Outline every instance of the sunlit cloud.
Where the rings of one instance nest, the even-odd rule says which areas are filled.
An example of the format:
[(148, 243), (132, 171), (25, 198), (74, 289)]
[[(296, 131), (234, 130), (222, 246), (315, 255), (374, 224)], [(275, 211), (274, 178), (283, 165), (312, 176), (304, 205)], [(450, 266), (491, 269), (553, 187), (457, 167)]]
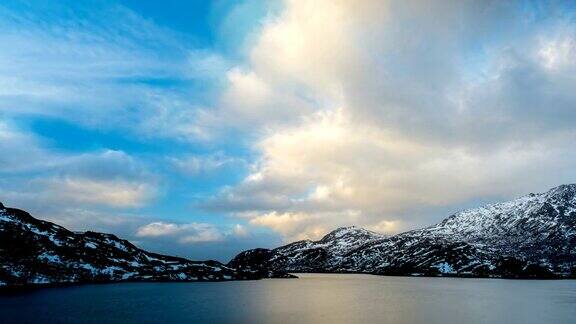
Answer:
[[(563, 19), (543, 22), (515, 3), (381, 2), (377, 4), (358, 5), (343, 1), (287, 1), (280, 14), (267, 20), (250, 51), (249, 64), (224, 93), (223, 98), (234, 92), (246, 94), (251, 102), (241, 116), (259, 116), (260, 133), (253, 147), (260, 155), (251, 172), (241, 183), (225, 189), (203, 205), (208, 209), (228, 211), (251, 219), (252, 224), (268, 227), (291, 239), (317, 236), (340, 224), (354, 223), (384, 232), (395, 232), (431, 222), (426, 209), (451, 206), (486, 197), (509, 197), (575, 179), (572, 144), (576, 137), (574, 126), (576, 97), (571, 89), (576, 86), (575, 79), (569, 76), (576, 63), (572, 58), (575, 28)], [(283, 124), (267, 117), (258, 107), (273, 107), (275, 114), (291, 114)], [(309, 111), (294, 109), (288, 102), (306, 101)], [(279, 92), (294, 99), (279, 102), (270, 94)], [(558, 13), (552, 3), (541, 10)], [(240, 79), (251, 87), (237, 87)], [(226, 105), (237, 113), (235, 105)]]
[(111, 206), (118, 207), (136, 207), (141, 206), (146, 203), (155, 196), (154, 188), (144, 183), (135, 183), (119, 181), (103, 181), (68, 177), (66, 178), (55, 178), (39, 182), (46, 186), (45, 188), (53, 198), (55, 200), (63, 200), (69, 202), (85, 203)]
[(181, 224), (162, 222), (153, 222), (137, 228), (136, 236), (152, 238), (167, 237), (175, 240), (182, 244), (191, 244), (223, 241), (231, 236), (238, 237), (245, 237), (249, 235), (249, 233), (245, 226), (238, 224), (234, 225), (231, 230), (224, 230), (212, 224), (204, 223), (189, 223)]

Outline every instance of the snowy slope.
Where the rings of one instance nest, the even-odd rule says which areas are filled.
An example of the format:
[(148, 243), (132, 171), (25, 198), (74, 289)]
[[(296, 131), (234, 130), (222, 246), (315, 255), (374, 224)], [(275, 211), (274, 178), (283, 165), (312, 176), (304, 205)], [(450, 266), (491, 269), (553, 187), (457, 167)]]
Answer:
[(571, 241), (576, 233), (576, 185), (563, 185), (541, 194), (532, 194), (507, 202), (489, 205), (484, 207), (462, 211), (451, 216), (440, 223), (425, 230), (427, 233), (439, 235), (454, 235), (469, 242), (477, 244), (484, 244), (511, 251), (515, 251), (520, 247), (526, 247), (530, 248), (540, 244), (553, 241), (559, 244)]
[(430, 227), (386, 237), (353, 227), (353, 232), (366, 234), (346, 234), (350, 229), (338, 229), (317, 242), (303, 241), (270, 250), (268, 259), (260, 262), (273, 270), (336, 272), (359, 272), (398, 275), (414, 274), (435, 275), (516, 277), (549, 277), (574, 275), (576, 267), (576, 185), (562, 185), (541, 194), (532, 194), (510, 201), (467, 210), (457, 213)]
[(272, 250), (262, 249), (256, 249), (243, 252), (234, 258), (229, 264), (231, 266), (245, 267), (253, 269), (263, 269), (269, 267), (272, 269), (284, 269), (281, 271), (304, 272), (319, 272), (328, 271), (341, 262), (342, 258), (347, 254), (357, 249), (366, 244), (378, 241), (386, 238), (387, 236), (353, 226), (336, 229), (317, 241), (305, 240), (292, 243)]
[(283, 273), (267, 272), (255, 273), (234, 269), (215, 261), (191, 261), (186, 259), (155, 254), (140, 249), (129, 242), (113, 235), (93, 232), (75, 233), (55, 224), (39, 220), (20, 210), (7, 208), (0, 204), (0, 286), (15, 285), (63, 283), (121, 281), (211, 281), (249, 279), (257, 279), (265, 277), (283, 277)]
[(361, 228), (353, 227), (347, 227), (339, 228), (328, 234), (318, 241), (302, 241), (290, 244), (273, 250), (273, 256), (270, 261), (276, 264), (282, 264), (282, 268), (288, 271), (326, 271), (326, 269), (331, 269), (334, 265), (339, 264), (344, 256), (351, 251), (355, 250), (368, 243), (380, 240), (385, 238), (385, 236)]
[(369, 231), (362, 228), (352, 227), (342, 227), (331, 232), (318, 241), (302, 241), (290, 244), (273, 250), (273, 256), (270, 261), (280, 266), (287, 271), (326, 271), (333, 268), (337, 264), (339, 264), (345, 255), (355, 250), (368, 243), (384, 239), (386, 236)]

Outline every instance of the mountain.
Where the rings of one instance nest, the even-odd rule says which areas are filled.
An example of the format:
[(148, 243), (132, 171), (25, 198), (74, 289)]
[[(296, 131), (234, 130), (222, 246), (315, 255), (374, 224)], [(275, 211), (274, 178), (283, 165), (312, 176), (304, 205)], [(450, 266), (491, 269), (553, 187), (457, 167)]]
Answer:
[(255, 279), (274, 277), (291, 277), (284, 272), (270, 271), (252, 272), (248, 270), (240, 270), (222, 264), (216, 261), (192, 261), (182, 258), (155, 254), (138, 248), (126, 240), (119, 239), (116, 235), (92, 232), (76, 233), (55, 224), (37, 219), (19, 209), (6, 208), (0, 202), (0, 286), (12, 286), (69, 283), (127, 281), (213, 281)]
[(147, 252), (111, 234), (91, 232), (75, 233), (55, 224), (37, 219), (24, 211), (5, 207), (0, 202), (0, 286), (70, 283), (128, 281), (213, 281), (292, 277), (286, 272), (347, 272), (392, 275), (430, 275), (478, 277), (531, 278), (553, 278), (576, 277), (576, 184), (559, 186), (541, 194), (530, 194), (508, 202), (494, 204), (459, 212), (432, 226), (391, 236), (382, 235), (357, 227), (339, 228), (317, 241), (304, 240), (273, 249), (256, 249), (242, 252), (226, 265), (213, 261), (195, 261)]
[(387, 237), (354, 227), (337, 229), (318, 241), (301, 241), (271, 250), (259, 249), (242, 252), (231, 261), (229, 265), (254, 271), (327, 272), (352, 272), (394, 275), (433, 275), (479, 277), (530, 278), (549, 278), (576, 276), (576, 184), (559, 186), (541, 194), (530, 194), (508, 202), (494, 204), (459, 212), (432, 226)]
[(352, 226), (340, 228), (328, 234), (318, 241), (305, 240), (292, 243), (272, 250), (260, 249), (251, 250), (243, 252), (236, 256), (228, 265), (242, 269), (251, 269), (252, 271), (266, 269), (282, 269), (287, 272), (323, 272), (333, 270), (335, 266), (339, 264), (344, 256), (364, 245), (371, 242), (376, 242), (386, 238), (386, 236), (363, 229)]

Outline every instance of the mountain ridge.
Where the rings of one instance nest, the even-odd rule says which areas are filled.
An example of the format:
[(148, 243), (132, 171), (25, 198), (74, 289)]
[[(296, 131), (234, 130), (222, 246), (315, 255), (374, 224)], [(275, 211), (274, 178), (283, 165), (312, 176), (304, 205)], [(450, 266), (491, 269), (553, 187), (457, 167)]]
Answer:
[[(264, 252), (260, 250), (259, 255), (268, 254), (268, 259), (260, 259), (252, 265), (248, 257), (252, 254), (246, 250), (230, 263), (240, 267), (279, 270), (295, 272), (353, 272), (392, 275), (432, 275), (474, 277), (533, 278), (564, 278), (576, 275), (576, 184), (560, 185), (542, 194), (529, 194), (513, 200), (460, 211), (433, 225), (385, 237), (356, 241), (352, 249), (340, 254), (334, 255), (318, 243), (341, 229), (331, 232), (319, 241), (305, 244), (296, 242)], [(330, 245), (339, 245), (333, 241)]]
[(433, 225), (389, 236), (377, 233), (355, 226), (342, 227), (328, 233), (317, 241), (302, 240), (272, 249), (258, 248), (241, 252), (226, 265), (213, 260), (195, 261), (148, 252), (112, 234), (93, 232), (72, 232), (61, 226), (35, 218), (23, 210), (5, 207), (0, 201), (0, 287), (130, 281), (218, 281), (294, 277), (287, 272), (368, 273), (382, 275), (452, 276), (465, 277), (526, 278), (576, 278), (576, 184), (557, 186), (544, 193), (526, 195), (513, 200), (460, 211)]
[(201, 261), (194, 261), (179, 257), (163, 255), (142, 250), (126, 240), (120, 239), (116, 235), (89, 231), (83, 232), (73, 232), (56, 224), (34, 218), (28, 213), (19, 209), (7, 208), (0, 202), (0, 287), (112, 282), (133, 281), (219, 281), (293, 277), (285, 273), (273, 270), (254, 272), (235, 269), (213, 260)]

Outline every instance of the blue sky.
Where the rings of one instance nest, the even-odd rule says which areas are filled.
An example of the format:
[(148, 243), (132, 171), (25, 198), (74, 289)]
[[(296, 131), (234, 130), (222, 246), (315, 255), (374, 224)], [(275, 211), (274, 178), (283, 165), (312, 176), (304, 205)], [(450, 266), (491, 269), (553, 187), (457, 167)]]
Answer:
[(242, 249), (271, 246), (298, 239), (317, 238), (340, 225), (359, 225), (379, 232), (392, 233), (430, 224), (460, 209), (510, 198), (576, 180), (575, 122), (576, 22), (573, 2), (526, 1), (493, 3), (432, 1), (380, 2), (308, 1), (12, 1), (0, 3), (0, 189), (0, 201), (76, 230), (96, 230), (115, 233), (151, 250), (194, 258), (211, 258), (225, 261)]
[[(246, 222), (196, 208), (196, 202), (216, 193), (222, 186), (237, 183), (247, 174), (247, 162), (253, 153), (244, 143), (221, 140), (210, 142), (198, 141), (185, 133), (159, 134), (172, 131), (169, 125), (151, 125), (150, 131), (145, 124), (153, 122), (157, 114), (169, 114), (169, 109), (181, 109), (190, 113), (198, 106), (208, 104), (226, 82), (209, 69), (225, 69), (229, 63), (221, 56), (230, 51), (231, 56), (239, 55), (243, 33), (248, 33), (266, 13), (265, 4), (247, 2), (243, 5), (251, 10), (240, 12), (233, 1), (202, 2), (162, 1), (97, 1), (86, 3), (27, 1), (7, 1), (0, 8), (0, 19), (5, 34), (3, 44), (14, 48), (3, 55), (4, 81), (15, 88), (2, 95), (0, 116), (7, 131), (19, 134), (32, 150), (40, 150), (39, 159), (73, 159), (80, 156), (94, 155), (86, 159), (97, 159), (103, 155), (114, 156), (103, 162), (96, 162), (77, 172), (81, 178), (108, 177), (154, 183), (154, 193), (137, 195), (126, 199), (136, 201), (111, 205), (97, 200), (86, 206), (84, 202), (61, 202), (47, 211), (43, 202), (27, 201), (28, 188), (14, 189), (5, 182), (27, 182), (60, 174), (66, 179), (70, 166), (26, 166), (25, 156), (32, 153), (22, 152), (23, 161), (4, 161), (3, 176), (7, 203), (29, 209), (37, 215), (60, 220), (61, 205), (77, 204), (80, 209), (95, 210), (110, 217), (126, 213), (135, 218), (161, 219), (171, 222), (209, 222), (223, 231)], [(249, 242), (235, 242), (231, 253), (230, 247), (185, 246), (174, 251), (180, 254), (205, 257), (220, 257), (237, 251), (240, 246), (251, 247), (256, 237), (251, 237)], [(71, 216), (70, 226), (81, 229), (99, 227), (103, 230), (120, 230), (121, 234), (135, 236), (130, 231), (106, 227), (97, 220)], [(216, 169), (194, 165), (178, 167), (176, 162), (191, 157), (214, 164)], [(224, 18), (243, 25), (236, 31), (221, 29), (219, 24)], [(264, 229), (260, 235), (268, 240), (259, 244), (269, 245), (280, 242), (277, 236)], [(195, 72), (194, 59), (206, 60), (205, 65)], [(162, 251), (175, 253), (168, 240), (168, 247), (158, 246)], [(10, 170), (12, 162), (23, 166), (24, 170)], [(175, 107), (161, 106), (164, 100), (168, 101)], [(225, 41), (227, 37), (239, 38), (232, 43)]]

